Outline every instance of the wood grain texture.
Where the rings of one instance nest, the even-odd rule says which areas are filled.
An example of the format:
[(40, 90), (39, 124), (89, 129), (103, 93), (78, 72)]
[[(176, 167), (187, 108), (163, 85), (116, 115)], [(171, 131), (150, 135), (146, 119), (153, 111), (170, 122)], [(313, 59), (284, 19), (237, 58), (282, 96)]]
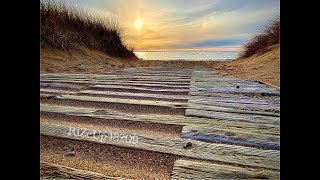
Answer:
[(40, 161), (40, 179), (95, 179), (114, 180), (127, 180), (124, 178), (116, 177), (112, 177), (106, 176), (102, 174), (94, 172), (76, 169), (56, 164), (45, 162)]
[[(89, 96), (69, 95), (65, 94), (67, 95), (62, 95), (56, 96), (52, 99), (63, 100), (74, 100), (86, 102), (100, 102), (113, 103), (130, 104), (141, 105), (156, 106), (174, 108), (181, 108), (186, 107), (186, 103), (180, 102), (169, 102), (163, 101), (143, 100), (130, 99), (112, 98), (99, 97)], [(40, 97), (45, 96), (45, 94), (40, 94)]]
[(276, 135), (267, 135), (255, 133), (239, 131), (237, 131), (226, 129), (221, 129), (213, 127), (200, 126), (194, 125), (196, 126), (184, 126), (182, 132), (182, 137), (184, 138), (188, 138), (207, 141), (208, 142), (217, 142), (224, 143), (241, 145), (270, 149), (280, 150), (280, 137)]
[[(140, 134), (132, 134), (138, 137), (137, 143), (131, 143), (120, 141), (115, 141), (107, 137), (106, 132), (95, 134), (94, 138), (88, 135), (79, 136), (71, 135), (70, 130), (73, 127), (67, 126), (57, 125), (46, 123), (40, 123), (40, 131), (41, 135), (80, 140), (88, 141), (98, 143), (109, 144), (122, 147), (153, 151), (172, 154), (182, 156), (198, 159), (216, 161), (226, 163), (256, 167), (260, 167), (274, 169), (279, 169), (280, 165), (279, 161), (280, 157), (280, 152), (275, 150), (264, 150), (248, 147), (234, 145), (210, 143), (207, 143), (189, 139), (175, 138), (163, 138), (139, 135)], [(182, 147), (188, 142), (192, 143), (192, 149), (187, 149)], [(89, 130), (89, 132), (98, 132), (93, 130)]]
[(200, 162), (184, 160), (177, 160), (173, 168), (171, 180), (190, 179), (190, 180), (199, 179), (253, 179), (280, 179), (280, 172), (266, 170), (247, 168), (236, 167), (212, 163)]
[(208, 111), (204, 110), (194, 109), (188, 109), (186, 110), (186, 114), (187, 116), (200, 117), (215, 119), (218, 119), (231, 121), (246, 122), (264, 124), (269, 124), (280, 125), (280, 118), (276, 117), (269, 116), (249, 115), (239, 114), (223, 112)]
[(146, 123), (150, 122), (157, 123), (179, 125), (183, 125), (182, 138), (188, 138), (222, 143), (239, 144), (270, 149), (280, 149), (280, 144), (279, 140), (280, 130), (278, 125), (258, 124), (256, 125), (252, 123), (242, 122), (235, 122), (223, 120), (215, 120), (199, 118), (179, 116), (161, 115), (137, 115), (120, 113), (116, 111), (102, 110), (91, 108), (78, 108), (67, 106), (57, 106), (42, 104), (40, 107), (41, 112), (47, 112), (77, 116), (85, 116), (93, 118), (99, 118), (100, 122), (106, 119), (114, 120), (112, 119), (122, 120), (137, 121)]
[(42, 103), (40, 106), (40, 112), (46, 112), (59, 113), (76, 116), (83, 116), (105, 119), (129, 120), (133, 121), (148, 122), (161, 123), (165, 124), (182, 125), (189, 126), (200, 125), (208, 127), (213, 127), (221, 129), (228, 129), (237, 131), (248, 132), (270, 135), (280, 135), (279, 125), (269, 124), (262, 124), (246, 122), (241, 122), (225, 120), (213, 119), (202, 118), (192, 117), (188, 117), (177, 115), (174, 116), (170, 115), (163, 115), (159, 114), (147, 115), (149, 114), (140, 115), (124, 113), (119, 112), (105, 109), (85, 108), (68, 106), (60, 106)]

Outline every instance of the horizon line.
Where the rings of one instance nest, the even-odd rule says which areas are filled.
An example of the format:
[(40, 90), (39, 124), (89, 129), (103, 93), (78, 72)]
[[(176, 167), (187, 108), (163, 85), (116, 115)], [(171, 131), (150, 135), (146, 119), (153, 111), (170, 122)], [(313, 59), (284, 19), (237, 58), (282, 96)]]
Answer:
[(176, 52), (195, 51), (243, 51), (243, 48), (241, 47), (215, 47), (213, 48), (189, 48), (173, 49), (137, 49), (133, 51), (138, 52), (160, 52), (169, 51)]

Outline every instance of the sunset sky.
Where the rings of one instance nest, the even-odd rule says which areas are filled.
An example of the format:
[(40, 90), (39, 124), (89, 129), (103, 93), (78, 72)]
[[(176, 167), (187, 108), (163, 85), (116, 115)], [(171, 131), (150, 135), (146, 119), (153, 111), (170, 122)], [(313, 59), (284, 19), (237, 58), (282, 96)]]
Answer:
[(123, 35), (125, 44), (132, 46), (137, 50), (236, 50), (240, 50), (242, 45), (252, 36), (260, 31), (273, 19), (280, 15), (280, 0), (70, 0), (71, 3), (84, 7), (94, 13), (101, 14), (106, 17), (112, 15), (119, 17), (119, 22), (124, 30)]

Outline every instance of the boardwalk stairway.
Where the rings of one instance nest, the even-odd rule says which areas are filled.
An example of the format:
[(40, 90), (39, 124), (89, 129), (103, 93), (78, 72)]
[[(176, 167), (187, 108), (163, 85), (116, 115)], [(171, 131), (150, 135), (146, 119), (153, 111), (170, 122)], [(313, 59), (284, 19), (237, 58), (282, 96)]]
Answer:
[[(60, 178), (65, 179), (214, 179), (279, 179), (280, 167), (280, 89), (271, 88), (258, 82), (222, 77), (212, 70), (200, 67), (190, 68), (158, 67), (145, 67), (143, 68), (129, 68), (121, 70), (116, 70), (103, 74), (41, 74), (40, 91), (41, 174), (42, 179)], [(148, 160), (151, 156), (160, 157), (152, 162)], [(149, 172), (133, 172), (140, 168)], [(123, 152), (116, 156), (115, 150)], [(129, 159), (130, 162), (117, 166)]]

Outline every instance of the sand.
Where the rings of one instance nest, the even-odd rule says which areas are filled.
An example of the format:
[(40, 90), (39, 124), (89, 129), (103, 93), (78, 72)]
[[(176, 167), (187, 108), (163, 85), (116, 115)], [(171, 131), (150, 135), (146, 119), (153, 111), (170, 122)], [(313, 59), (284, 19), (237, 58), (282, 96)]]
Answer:
[(165, 107), (150, 105), (127, 104), (120, 103), (98, 102), (83, 101), (75, 100), (65, 100), (67, 99), (62, 100), (49, 98), (41, 98), (41, 103), (51, 104), (53, 105), (72, 106), (76, 107), (93, 108), (106, 109), (124, 112), (126, 113), (139, 114), (154, 114), (175, 115), (185, 115), (185, 108), (177, 108)]
[(93, 117), (79, 116), (75, 116), (57, 113), (41, 112), (40, 114), (41, 122), (51, 123), (61, 125), (82, 127), (99, 130), (106, 132), (120, 132), (130, 134), (142, 134), (152, 136), (164, 137), (179, 138), (181, 137), (182, 126), (178, 125), (164, 124), (160, 123), (144, 122), (124, 120), (112, 119), (106, 119)]
[(124, 60), (119, 58), (111, 57), (101, 52), (82, 47), (77, 50), (64, 51), (57, 49), (51, 48), (47, 48), (43, 47), (40, 51), (40, 73), (55, 73), (59, 72), (72, 73), (103, 73), (109, 71), (113, 69), (120, 69), (126, 67), (130, 67), (135, 60)]
[[(170, 175), (175, 161), (177, 157), (172, 155), (154, 152), (132, 149), (122, 148), (114, 146), (88, 142), (59, 138), (45, 136), (41, 136), (40, 159), (41, 161), (48, 162), (73, 168), (101, 173), (108, 176), (119, 177), (123, 177), (133, 179), (170, 179)], [(73, 152), (73, 155), (67, 155)]]
[(223, 75), (229, 77), (236, 77), (251, 80), (262, 82), (276, 87), (280, 88), (280, 47), (281, 46), (277, 45), (270, 48), (271, 50), (263, 54), (259, 55), (255, 55), (251, 57), (242, 59), (238, 59), (228, 62), (219, 62), (213, 65), (212, 67), (217, 70)]

